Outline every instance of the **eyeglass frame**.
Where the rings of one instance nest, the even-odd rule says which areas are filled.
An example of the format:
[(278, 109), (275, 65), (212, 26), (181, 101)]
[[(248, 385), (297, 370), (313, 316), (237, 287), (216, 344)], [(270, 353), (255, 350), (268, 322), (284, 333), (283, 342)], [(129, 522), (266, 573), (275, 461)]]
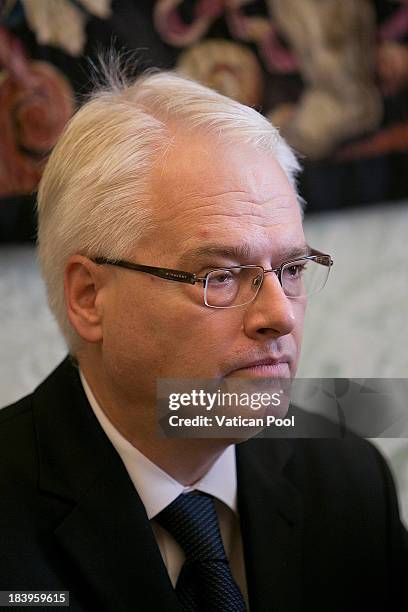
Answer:
[[(194, 285), (201, 282), (205, 290), (207, 279), (209, 274), (218, 270), (228, 270), (238, 268), (257, 268), (262, 269), (263, 273), (262, 280), (252, 300), (239, 305), (227, 306), (217, 306), (209, 305), (204, 297), (204, 305), (211, 308), (232, 308), (244, 306), (254, 301), (262, 287), (265, 274), (274, 272), (278, 278), (279, 282), (282, 288), (282, 270), (291, 263), (295, 263), (300, 260), (309, 260), (325, 266), (329, 267), (329, 272), (334, 262), (331, 256), (314, 249), (310, 249), (309, 254), (300, 256), (282, 263), (279, 267), (266, 270), (262, 265), (243, 265), (224, 267), (218, 267), (208, 271), (203, 277), (199, 277), (194, 273), (173, 269), (132, 263), (125, 260), (116, 260), (103, 257), (94, 257), (89, 259), (99, 265), (110, 265), (150, 274), (166, 280)], [(285, 296), (291, 299), (297, 299), (305, 296)]]

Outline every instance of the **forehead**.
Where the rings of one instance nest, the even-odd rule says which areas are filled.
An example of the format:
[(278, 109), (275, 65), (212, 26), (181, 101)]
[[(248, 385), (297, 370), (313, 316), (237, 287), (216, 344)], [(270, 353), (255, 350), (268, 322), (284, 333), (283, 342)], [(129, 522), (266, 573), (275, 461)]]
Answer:
[(164, 159), (157, 163), (152, 173), (152, 205), (156, 231), (152, 241), (159, 241), (162, 249), (186, 251), (206, 243), (249, 244), (254, 250), (287, 248), (288, 243), (304, 243), (301, 215), (295, 194), (284, 172), (272, 154), (260, 151), (247, 145), (221, 145), (202, 138), (188, 142), (179, 138), (169, 149)]

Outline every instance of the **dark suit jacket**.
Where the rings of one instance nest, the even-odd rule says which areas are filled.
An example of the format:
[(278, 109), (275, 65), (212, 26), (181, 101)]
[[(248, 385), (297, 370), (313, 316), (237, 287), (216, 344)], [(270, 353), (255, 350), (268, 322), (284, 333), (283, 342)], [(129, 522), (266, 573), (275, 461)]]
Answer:
[[(118, 455), (99, 425), (86, 399), (76, 370), (68, 358), (34, 393), (0, 412), (0, 590), (70, 590), (71, 611), (150, 612), (179, 612), (179, 607), (143, 506)], [(400, 523), (394, 486), (385, 462), (369, 443), (350, 435), (344, 439), (284, 440), (253, 439), (237, 446), (238, 499), (251, 612), (337, 611), (352, 610), (403, 610), (401, 586), (405, 570), (404, 533)]]

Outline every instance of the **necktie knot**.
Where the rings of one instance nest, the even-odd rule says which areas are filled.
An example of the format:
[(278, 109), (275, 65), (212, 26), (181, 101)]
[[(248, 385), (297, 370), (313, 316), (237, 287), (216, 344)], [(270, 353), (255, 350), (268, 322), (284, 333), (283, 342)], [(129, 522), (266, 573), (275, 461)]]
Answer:
[(187, 559), (201, 561), (228, 561), (222, 542), (214, 500), (211, 496), (201, 493), (187, 493), (180, 495), (156, 517), (157, 521), (171, 534), (184, 551)]

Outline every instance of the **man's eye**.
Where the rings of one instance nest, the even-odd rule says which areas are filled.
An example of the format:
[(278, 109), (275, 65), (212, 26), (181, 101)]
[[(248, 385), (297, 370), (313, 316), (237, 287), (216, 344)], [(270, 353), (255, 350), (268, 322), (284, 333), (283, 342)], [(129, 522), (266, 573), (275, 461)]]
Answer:
[(208, 283), (212, 286), (225, 286), (234, 283), (237, 279), (237, 275), (230, 271), (226, 270), (218, 270), (220, 271), (211, 272), (208, 277)]
[(288, 276), (292, 278), (296, 278), (301, 277), (304, 272), (306, 269), (306, 263), (300, 263), (298, 264), (294, 264), (286, 268), (285, 271)]

